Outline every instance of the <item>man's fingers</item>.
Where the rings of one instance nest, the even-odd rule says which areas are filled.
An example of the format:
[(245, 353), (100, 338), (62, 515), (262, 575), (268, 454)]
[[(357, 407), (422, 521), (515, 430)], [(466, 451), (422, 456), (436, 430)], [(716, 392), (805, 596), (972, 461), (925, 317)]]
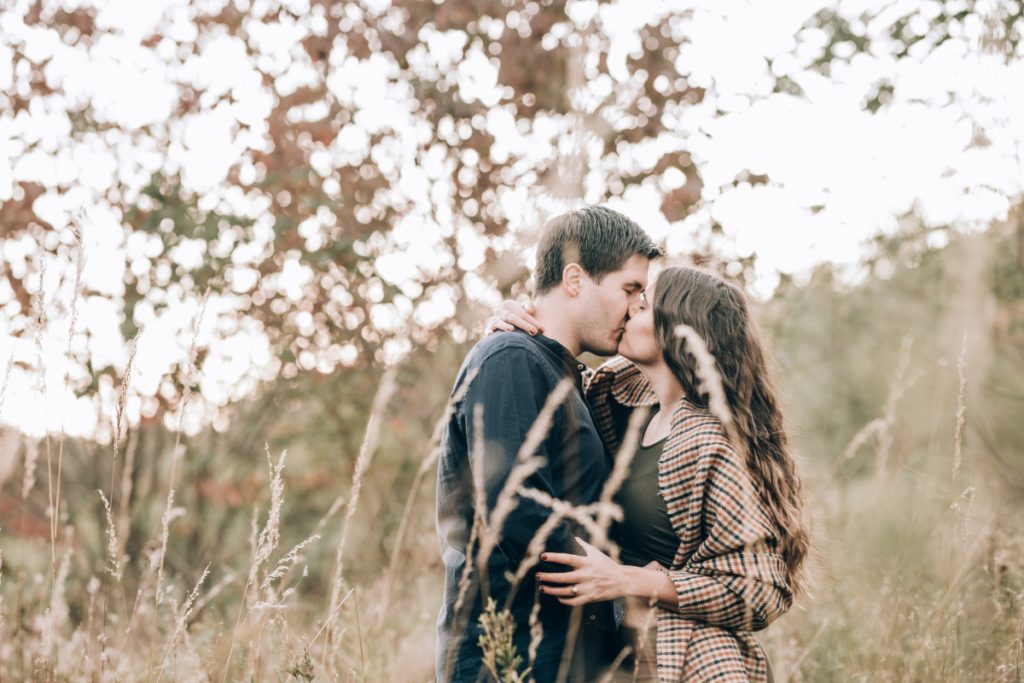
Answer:
[(547, 562), (566, 565), (575, 568), (582, 567), (586, 558), (578, 555), (564, 553), (550, 552), (542, 555), (541, 560)]
[(539, 572), (535, 575), (538, 581), (549, 583), (564, 584), (574, 584), (579, 582), (584, 578), (579, 571), (574, 571), (570, 572)]

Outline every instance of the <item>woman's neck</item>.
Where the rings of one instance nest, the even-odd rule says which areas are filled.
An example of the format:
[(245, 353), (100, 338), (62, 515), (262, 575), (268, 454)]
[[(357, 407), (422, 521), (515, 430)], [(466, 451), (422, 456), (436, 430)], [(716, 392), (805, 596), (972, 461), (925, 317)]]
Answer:
[(670, 419), (672, 408), (683, 398), (685, 393), (682, 385), (666, 363), (663, 361), (655, 365), (636, 364), (647, 379), (656, 395), (665, 419)]

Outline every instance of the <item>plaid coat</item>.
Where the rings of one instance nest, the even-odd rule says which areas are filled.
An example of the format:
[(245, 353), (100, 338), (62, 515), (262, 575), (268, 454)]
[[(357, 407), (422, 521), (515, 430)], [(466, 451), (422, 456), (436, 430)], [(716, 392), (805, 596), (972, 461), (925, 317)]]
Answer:
[[(792, 601), (782, 557), (774, 551), (778, 538), (751, 486), (745, 464), (729, 442), (721, 424), (708, 410), (683, 398), (672, 414), (671, 429), (658, 464), (659, 489), (680, 544), (668, 573), (680, 601), (677, 610), (657, 608), (657, 668), (660, 682), (701, 681), (766, 683), (768, 658), (751, 632), (762, 629), (791, 606)], [(630, 411), (637, 406), (655, 406), (657, 398), (637, 366), (618, 356), (587, 376), (586, 394), (598, 427), (611, 453), (617, 452)]]

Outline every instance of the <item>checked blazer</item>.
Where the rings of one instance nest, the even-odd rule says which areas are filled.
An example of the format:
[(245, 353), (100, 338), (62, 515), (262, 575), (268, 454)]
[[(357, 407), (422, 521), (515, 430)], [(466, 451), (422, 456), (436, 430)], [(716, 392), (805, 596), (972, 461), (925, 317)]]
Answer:
[[(777, 535), (753, 489), (746, 465), (731, 444), (719, 420), (709, 410), (684, 398), (674, 409), (670, 429), (658, 466), (659, 490), (680, 543), (673, 564), (666, 571), (675, 587), (679, 602), (676, 610), (657, 607), (657, 668), (660, 682), (767, 682), (767, 657), (752, 632), (762, 629), (791, 606), (792, 598), (782, 557), (776, 551)], [(658, 400), (639, 368), (618, 356), (586, 376), (586, 393), (595, 421), (611, 453), (618, 451), (630, 412), (638, 406), (654, 406)]]

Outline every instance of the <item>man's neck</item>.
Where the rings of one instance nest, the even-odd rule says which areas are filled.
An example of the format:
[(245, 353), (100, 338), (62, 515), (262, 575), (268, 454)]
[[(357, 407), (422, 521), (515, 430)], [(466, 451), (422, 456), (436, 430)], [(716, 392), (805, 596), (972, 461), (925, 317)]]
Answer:
[(580, 339), (574, 332), (564, 303), (550, 296), (541, 296), (535, 300), (536, 317), (544, 331), (545, 336), (556, 341), (566, 348), (575, 357), (582, 353)]

